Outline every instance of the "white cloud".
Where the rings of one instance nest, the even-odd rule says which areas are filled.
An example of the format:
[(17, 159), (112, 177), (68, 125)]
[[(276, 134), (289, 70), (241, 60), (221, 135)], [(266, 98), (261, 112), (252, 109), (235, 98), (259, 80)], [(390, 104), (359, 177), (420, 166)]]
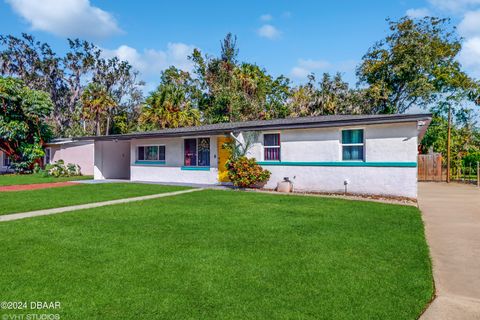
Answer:
[(407, 16), (414, 19), (417, 18), (422, 18), (426, 16), (430, 16), (431, 14), (431, 12), (426, 8), (419, 8), (415, 9), (411, 8), (413, 9), (408, 9), (406, 12)]
[(480, 9), (475, 11), (469, 11), (465, 12), (462, 20), (458, 26), (459, 33), (465, 38), (462, 44), (462, 49), (458, 57), (458, 59), (462, 64), (467, 72), (474, 77), (480, 77)]
[(314, 72), (323, 71), (327, 71), (331, 67), (331, 63), (327, 61), (323, 60), (301, 59), (299, 59), (296, 66), (291, 69), (290, 74), (292, 78), (305, 79), (310, 73)]
[(49, 32), (59, 36), (76, 37), (104, 37), (121, 32), (115, 20), (111, 14), (97, 7), (91, 5), (89, 0), (5, 0), (12, 7), (14, 11), (28, 22), (33, 30), (39, 30)]
[(264, 14), (260, 16), (260, 20), (263, 21), (268, 22), (266, 21), (271, 21), (273, 18), (274, 17), (270, 14)]
[(272, 39), (276, 39), (280, 37), (281, 33), (277, 28), (272, 25), (269, 24), (265, 24), (257, 30), (258, 35), (265, 38)]
[(452, 11), (456, 12), (463, 11), (475, 6), (480, 5), (480, 0), (428, 0), (431, 5), (432, 6), (438, 9), (446, 11)]
[(463, 65), (469, 69), (470, 73), (477, 77), (480, 77), (480, 36), (476, 36), (478, 37), (473, 37), (468, 39), (464, 42), (462, 50), (459, 55), (459, 60)]
[(311, 72), (311, 71), (305, 68), (299, 67), (298, 66), (292, 68), (290, 74), (293, 78), (303, 79), (307, 77)]
[(109, 57), (115, 56), (122, 60), (126, 60), (145, 77), (153, 76), (158, 77), (160, 72), (172, 65), (184, 71), (192, 71), (193, 67), (193, 63), (187, 58), (192, 53), (195, 46), (182, 43), (167, 43), (167, 50), (146, 49), (140, 52), (136, 49), (127, 45), (122, 45), (117, 48), (112, 50), (102, 48), (104, 56)]
[(459, 32), (464, 36), (480, 35), (480, 10), (476, 10), (478, 11), (472, 11), (466, 12), (463, 18), (458, 27)]

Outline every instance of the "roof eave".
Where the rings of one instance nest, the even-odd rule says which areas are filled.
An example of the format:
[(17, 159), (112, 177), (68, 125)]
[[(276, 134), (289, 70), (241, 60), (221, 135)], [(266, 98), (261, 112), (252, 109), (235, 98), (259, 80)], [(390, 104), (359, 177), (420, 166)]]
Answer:
[(281, 130), (292, 129), (322, 128), (361, 125), (385, 124), (396, 123), (405, 123), (423, 121), (428, 121), (427, 128), (431, 118), (431, 114), (413, 114), (411, 115), (398, 115), (387, 118), (383, 117), (365, 119), (365, 118), (312, 122), (289, 123), (277, 124), (251, 125), (241, 125), (231, 128), (226, 128), (199, 130), (192, 129), (191, 131), (154, 132), (136, 133), (102, 136), (94, 136), (74, 138), (74, 140), (94, 140), (98, 141), (119, 140), (129, 140), (134, 139), (157, 138), (180, 137), (208, 135), (216, 135), (229, 134), (230, 132), (253, 131)]

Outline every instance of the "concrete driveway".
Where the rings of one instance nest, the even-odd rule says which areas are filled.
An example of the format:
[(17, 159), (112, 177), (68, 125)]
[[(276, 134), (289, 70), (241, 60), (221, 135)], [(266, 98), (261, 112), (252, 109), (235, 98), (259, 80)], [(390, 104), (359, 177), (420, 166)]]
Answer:
[(427, 241), (430, 247), (433, 264), (433, 268), (437, 297), (420, 319), (426, 320), (457, 319), (466, 320), (471, 319), (480, 320), (480, 189), (474, 186), (454, 183), (449, 184), (443, 183), (419, 183), (419, 191), (418, 200), (425, 224)]

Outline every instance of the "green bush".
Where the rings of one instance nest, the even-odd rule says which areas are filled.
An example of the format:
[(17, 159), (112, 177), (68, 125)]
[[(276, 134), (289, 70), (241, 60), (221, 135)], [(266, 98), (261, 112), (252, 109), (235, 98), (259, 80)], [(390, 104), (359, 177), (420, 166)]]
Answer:
[(247, 187), (255, 187), (259, 184), (267, 182), (271, 174), (268, 170), (264, 170), (261, 166), (257, 164), (255, 159), (253, 158), (250, 159), (244, 156), (236, 158), (230, 158), (226, 163), (226, 167), (228, 171), (228, 177), (232, 183), (236, 186), (244, 188)]
[(468, 154), (462, 159), (464, 168), (465, 167), (475, 167), (477, 166), (477, 162), (480, 162), (480, 151), (478, 152), (472, 152)]
[(43, 174), (44, 176), (63, 177), (77, 176), (81, 176), (81, 167), (75, 164), (69, 163), (66, 166), (63, 160), (58, 160), (58, 161), (54, 163), (48, 164), (45, 166), (44, 170), (38, 172)]

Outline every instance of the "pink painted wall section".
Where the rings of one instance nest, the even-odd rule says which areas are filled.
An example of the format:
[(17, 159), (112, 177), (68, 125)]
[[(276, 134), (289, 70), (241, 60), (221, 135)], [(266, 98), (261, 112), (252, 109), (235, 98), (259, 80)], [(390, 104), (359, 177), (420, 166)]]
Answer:
[(71, 163), (76, 164), (81, 167), (81, 171), (83, 175), (93, 175), (94, 171), (94, 145), (93, 140), (92, 142), (76, 143), (69, 143), (58, 145), (48, 145), (51, 149), (51, 162), (55, 162), (61, 159), (66, 163), (64, 164)]

